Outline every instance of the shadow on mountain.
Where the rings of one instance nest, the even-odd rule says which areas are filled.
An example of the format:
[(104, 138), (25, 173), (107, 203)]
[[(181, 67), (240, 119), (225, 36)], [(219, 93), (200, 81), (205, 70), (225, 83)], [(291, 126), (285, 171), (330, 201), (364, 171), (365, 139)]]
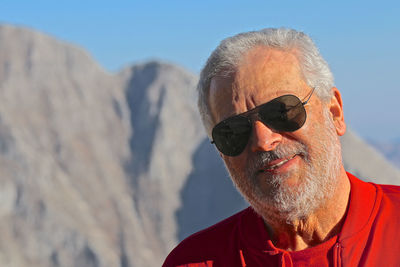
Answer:
[(207, 139), (201, 143), (192, 157), (193, 165), (193, 170), (189, 176), (186, 183), (181, 192), (182, 206), (176, 213), (178, 225), (178, 239), (181, 240), (189, 235), (213, 224), (227, 217), (248, 206), (244, 200), (235, 189), (221, 159)]
[[(149, 90), (148, 89), (155, 80), (159, 74), (159, 64), (155, 62), (151, 62), (143, 66), (132, 67), (132, 78), (129, 80), (125, 89), (127, 102), (130, 112), (131, 123), (133, 131), (133, 135), (129, 141), (130, 147), (133, 154), (133, 159), (125, 164), (125, 168), (131, 175), (132, 179), (136, 178), (141, 174), (147, 172), (151, 159), (152, 148), (157, 130), (160, 123), (159, 119), (161, 106), (162, 107), (165, 94), (165, 88), (161, 87), (159, 91), (160, 96), (156, 104), (150, 103), (148, 94)], [(155, 108), (157, 112), (150, 112), (150, 108)]]

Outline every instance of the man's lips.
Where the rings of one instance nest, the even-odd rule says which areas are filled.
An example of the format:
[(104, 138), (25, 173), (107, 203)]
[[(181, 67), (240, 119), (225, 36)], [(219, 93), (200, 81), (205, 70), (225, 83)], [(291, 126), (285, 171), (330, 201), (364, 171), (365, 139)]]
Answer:
[(278, 168), (280, 167), (294, 158), (299, 154), (295, 154), (289, 157), (283, 158), (281, 158), (277, 159), (269, 162), (260, 169), (259, 172), (269, 172), (273, 171)]

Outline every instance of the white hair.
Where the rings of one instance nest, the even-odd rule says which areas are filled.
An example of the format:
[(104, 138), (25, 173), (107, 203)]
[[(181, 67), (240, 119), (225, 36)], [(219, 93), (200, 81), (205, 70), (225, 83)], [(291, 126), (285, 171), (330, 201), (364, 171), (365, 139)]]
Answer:
[(331, 89), (334, 85), (333, 76), (326, 61), (321, 56), (318, 49), (309, 36), (304, 33), (292, 29), (280, 28), (269, 28), (258, 31), (241, 33), (223, 40), (217, 48), (211, 54), (201, 72), (199, 81), (197, 86), (198, 94), (198, 106), (204, 126), (209, 137), (211, 137), (212, 128), (215, 123), (211, 115), (208, 98), (210, 84), (213, 77), (218, 76), (229, 77), (236, 69), (245, 53), (257, 46), (263, 46), (270, 48), (286, 51), (296, 51), (295, 55), (299, 61), (301, 71), (305, 81), (310, 87), (314, 88), (317, 95), (323, 100), (328, 100), (331, 96)]

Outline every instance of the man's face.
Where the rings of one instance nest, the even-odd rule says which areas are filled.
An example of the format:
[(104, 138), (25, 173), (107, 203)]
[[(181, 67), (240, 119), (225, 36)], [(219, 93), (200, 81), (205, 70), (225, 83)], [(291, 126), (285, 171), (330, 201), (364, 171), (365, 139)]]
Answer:
[[(278, 221), (284, 218), (289, 221), (305, 216), (315, 210), (325, 200), (330, 197), (334, 190), (336, 185), (335, 177), (339, 175), (341, 164), (339, 141), (329, 108), (314, 93), (306, 107), (307, 119), (302, 128), (293, 132), (277, 132), (269, 128), (260, 121), (254, 121), (252, 133), (246, 148), (239, 156), (233, 157), (226, 156), (221, 154), (236, 186), (258, 212), (262, 214), (266, 212), (271, 219), (275, 216)], [(215, 77), (211, 82), (209, 99), (213, 119), (217, 123), (231, 116), (245, 112), (282, 95), (292, 94), (303, 100), (312, 90), (303, 79), (298, 62), (293, 53), (257, 47), (245, 55), (235, 74), (229, 78)]]

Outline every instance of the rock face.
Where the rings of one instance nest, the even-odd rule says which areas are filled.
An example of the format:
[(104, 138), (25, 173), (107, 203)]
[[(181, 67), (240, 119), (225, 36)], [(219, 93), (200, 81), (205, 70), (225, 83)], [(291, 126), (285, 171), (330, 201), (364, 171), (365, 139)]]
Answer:
[(143, 231), (143, 222), (135, 209), (134, 194), (128, 182), (123, 163), (130, 161), (129, 139), (132, 135), (129, 119), (130, 115), (123, 86), (117, 78), (106, 73), (82, 50), (60, 42), (41, 34), (18, 28), (2, 26), (0, 30), (0, 102), (1, 139), (0, 172), (2, 185), (0, 186), (1, 208), (0, 230), (2, 237), (0, 244), (0, 266), (145, 266), (161, 258), (154, 259), (153, 253), (163, 254), (164, 250)]
[(176, 244), (176, 234), (178, 230), (174, 214), (181, 204), (179, 193), (193, 167), (191, 155), (203, 138), (201, 125), (193, 123), (200, 120), (195, 110), (195, 103), (194, 90), (196, 77), (179, 68), (154, 62), (134, 67), (122, 72), (119, 76), (123, 82), (128, 106), (130, 111), (130, 124), (133, 130), (133, 134), (128, 140), (131, 153), (131, 158), (123, 164), (130, 182), (130, 187), (134, 194), (134, 201), (138, 214), (142, 219), (143, 231), (154, 239), (154, 243), (160, 245), (159, 252), (164, 257), (168, 250)]
[(389, 184), (395, 184), (400, 185), (400, 171), (385, 159), (384, 156), (370, 145), (365, 142), (356, 134), (354, 132), (348, 131), (341, 140), (342, 142), (343, 158), (345, 169), (357, 176), (374, 183)]
[(393, 164), (398, 168), (400, 168), (400, 137), (398, 140), (394, 140), (390, 142), (381, 142), (371, 141), (369, 142), (372, 146), (385, 155), (386, 158)]
[[(206, 139), (196, 109), (194, 88), (198, 77), (176, 66), (155, 62), (132, 66), (115, 75), (106, 72), (83, 50), (31, 30), (2, 25), (0, 29), (0, 232), (0, 266), (122, 266), (160, 266), (166, 255), (178, 241), (190, 234), (228, 216), (247, 205), (234, 189), (222, 162), (212, 146)], [(400, 173), (360, 139), (350, 133), (344, 139), (344, 160), (347, 168), (373, 182), (400, 184)]]

